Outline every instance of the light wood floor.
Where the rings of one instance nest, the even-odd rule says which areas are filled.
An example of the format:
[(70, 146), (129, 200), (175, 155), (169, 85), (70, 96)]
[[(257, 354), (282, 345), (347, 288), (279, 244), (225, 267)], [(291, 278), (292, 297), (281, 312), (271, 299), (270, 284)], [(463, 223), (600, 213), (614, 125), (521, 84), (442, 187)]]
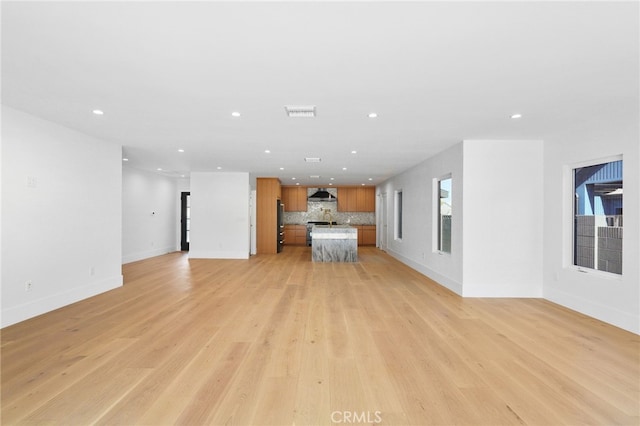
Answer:
[(639, 424), (639, 337), (539, 299), (462, 299), (374, 248), (361, 248), (357, 264), (312, 264), (308, 247), (287, 247), (281, 255), (259, 255), (247, 260), (190, 260), (181, 252), (125, 265), (123, 287), (2, 330), (2, 424), (133, 425), (193, 424), (290, 425), (362, 424), (415, 425), (586, 425)]

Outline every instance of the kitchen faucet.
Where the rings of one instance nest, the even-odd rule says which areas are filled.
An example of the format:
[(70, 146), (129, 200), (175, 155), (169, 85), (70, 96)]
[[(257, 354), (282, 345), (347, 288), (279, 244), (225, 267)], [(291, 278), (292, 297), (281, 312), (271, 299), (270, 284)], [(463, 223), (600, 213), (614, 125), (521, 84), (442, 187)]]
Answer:
[(332, 226), (332, 220), (331, 209), (324, 209), (322, 219), (326, 221), (326, 217), (327, 215), (329, 216), (329, 220), (328, 220), (330, 229)]

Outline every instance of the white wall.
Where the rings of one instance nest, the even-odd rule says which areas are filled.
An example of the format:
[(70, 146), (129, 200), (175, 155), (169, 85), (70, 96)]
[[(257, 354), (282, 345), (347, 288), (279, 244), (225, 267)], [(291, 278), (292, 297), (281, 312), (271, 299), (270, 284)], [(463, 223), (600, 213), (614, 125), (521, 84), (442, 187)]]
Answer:
[(190, 258), (234, 258), (245, 259), (249, 257), (250, 249), (250, 209), (249, 202), (250, 194), (249, 173), (193, 172), (191, 176), (191, 225)]
[[(460, 295), (475, 297), (542, 297), (542, 141), (487, 141), (473, 140), (458, 144), (378, 186), (378, 193), (387, 193), (387, 249), (390, 254)], [(437, 187), (433, 184), (450, 173), (452, 180), (452, 254), (442, 254), (436, 250), (437, 230), (435, 225), (437, 204)], [(394, 192), (403, 190), (403, 240), (395, 240), (393, 235), (394, 213)]]
[[(545, 206), (544, 221), (544, 297), (557, 303), (633, 332), (640, 333), (640, 176), (640, 136), (638, 128), (638, 110), (628, 116), (588, 123), (584, 123), (582, 127), (568, 129), (561, 134), (551, 135), (545, 138), (544, 161), (544, 202)], [(623, 155), (624, 226), (623, 247), (623, 276), (593, 272), (588, 273), (580, 272), (572, 266), (571, 244), (572, 238), (572, 205), (573, 193), (570, 169), (577, 163), (588, 161), (597, 161), (616, 155)]]
[[(64, 127), (3, 106), (2, 111), (2, 284), (2, 326), (6, 326), (114, 288), (122, 285), (121, 264), (121, 177), (121, 146), (96, 139)], [(31, 291), (25, 291), (26, 281), (32, 281)]]
[(125, 166), (123, 168), (122, 181), (122, 262), (127, 263), (175, 251), (179, 244), (176, 240), (176, 235), (179, 235), (179, 218), (176, 207), (180, 205), (180, 196), (177, 190), (176, 179), (149, 172), (139, 170)]
[(463, 295), (476, 297), (542, 297), (542, 252), (543, 216), (542, 171), (543, 141), (483, 140), (464, 141), (464, 209), (463, 213), (464, 283)]
[[(386, 194), (387, 224), (386, 230), (387, 252), (417, 270), (458, 294), (463, 294), (463, 255), (462, 232), (463, 198), (463, 145), (461, 143), (429, 159), (415, 167), (385, 182), (377, 187), (377, 194)], [(436, 250), (434, 232), (435, 209), (433, 195), (433, 180), (441, 178), (448, 174), (452, 176), (452, 254), (441, 254)], [(394, 193), (398, 190), (403, 190), (403, 240), (394, 240)], [(385, 232), (383, 228), (377, 232)]]

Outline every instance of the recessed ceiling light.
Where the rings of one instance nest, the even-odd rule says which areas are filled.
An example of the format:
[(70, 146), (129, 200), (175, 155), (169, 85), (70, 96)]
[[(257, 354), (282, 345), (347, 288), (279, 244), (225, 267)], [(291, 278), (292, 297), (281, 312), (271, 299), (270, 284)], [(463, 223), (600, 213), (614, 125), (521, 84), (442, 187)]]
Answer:
[(512, 119), (517, 119), (522, 117), (522, 114), (517, 113), (512, 115), (511, 116)]
[(372, 178), (368, 178), (369, 182), (370, 181), (374, 180)]
[(290, 178), (293, 180), (296, 180), (296, 178), (294, 177)]
[(352, 154), (357, 154), (357, 151), (356, 150), (352, 150), (351, 153)]
[(297, 181), (296, 185), (300, 185), (299, 181), (298, 183)]
[(178, 152), (183, 153), (185, 152), (184, 149), (178, 149)]
[(268, 154), (272, 152), (268, 149), (267, 148), (264, 152)]
[(161, 171), (164, 169), (160, 168), (157, 168), (157, 171)]
[(285, 168), (284, 167), (280, 167), (279, 170), (285, 170)]
[(92, 114), (99, 115), (104, 115), (104, 112), (103, 111), (98, 109), (94, 109), (92, 112), (94, 113)]
[(329, 184), (330, 186), (334, 184), (330, 182)]
[(126, 161), (125, 162), (130, 160), (127, 158), (123, 158), (122, 161)]
[(367, 184), (363, 183), (360, 185), (364, 186)]
[(240, 117), (241, 113), (240, 115), (240, 112), (235, 111), (230, 114), (234, 117)]
[(329, 179), (332, 180), (332, 181), (336, 179), (332, 177)]
[(345, 167), (343, 167), (342, 170), (345, 171), (348, 169)]
[(217, 166), (217, 170), (221, 170), (223, 168), (221, 166)]
[(377, 117), (377, 113), (373, 112), (371, 113), (369, 113), (368, 116), (370, 118), (375, 118)]

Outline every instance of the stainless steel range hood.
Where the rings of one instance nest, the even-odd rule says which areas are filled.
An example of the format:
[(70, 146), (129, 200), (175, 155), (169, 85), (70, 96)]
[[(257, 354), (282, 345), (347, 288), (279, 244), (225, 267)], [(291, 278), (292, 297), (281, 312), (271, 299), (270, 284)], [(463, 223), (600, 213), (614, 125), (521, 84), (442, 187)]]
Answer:
[(326, 188), (316, 188), (308, 197), (308, 201), (315, 202), (334, 202), (338, 199), (334, 194), (330, 193)]

